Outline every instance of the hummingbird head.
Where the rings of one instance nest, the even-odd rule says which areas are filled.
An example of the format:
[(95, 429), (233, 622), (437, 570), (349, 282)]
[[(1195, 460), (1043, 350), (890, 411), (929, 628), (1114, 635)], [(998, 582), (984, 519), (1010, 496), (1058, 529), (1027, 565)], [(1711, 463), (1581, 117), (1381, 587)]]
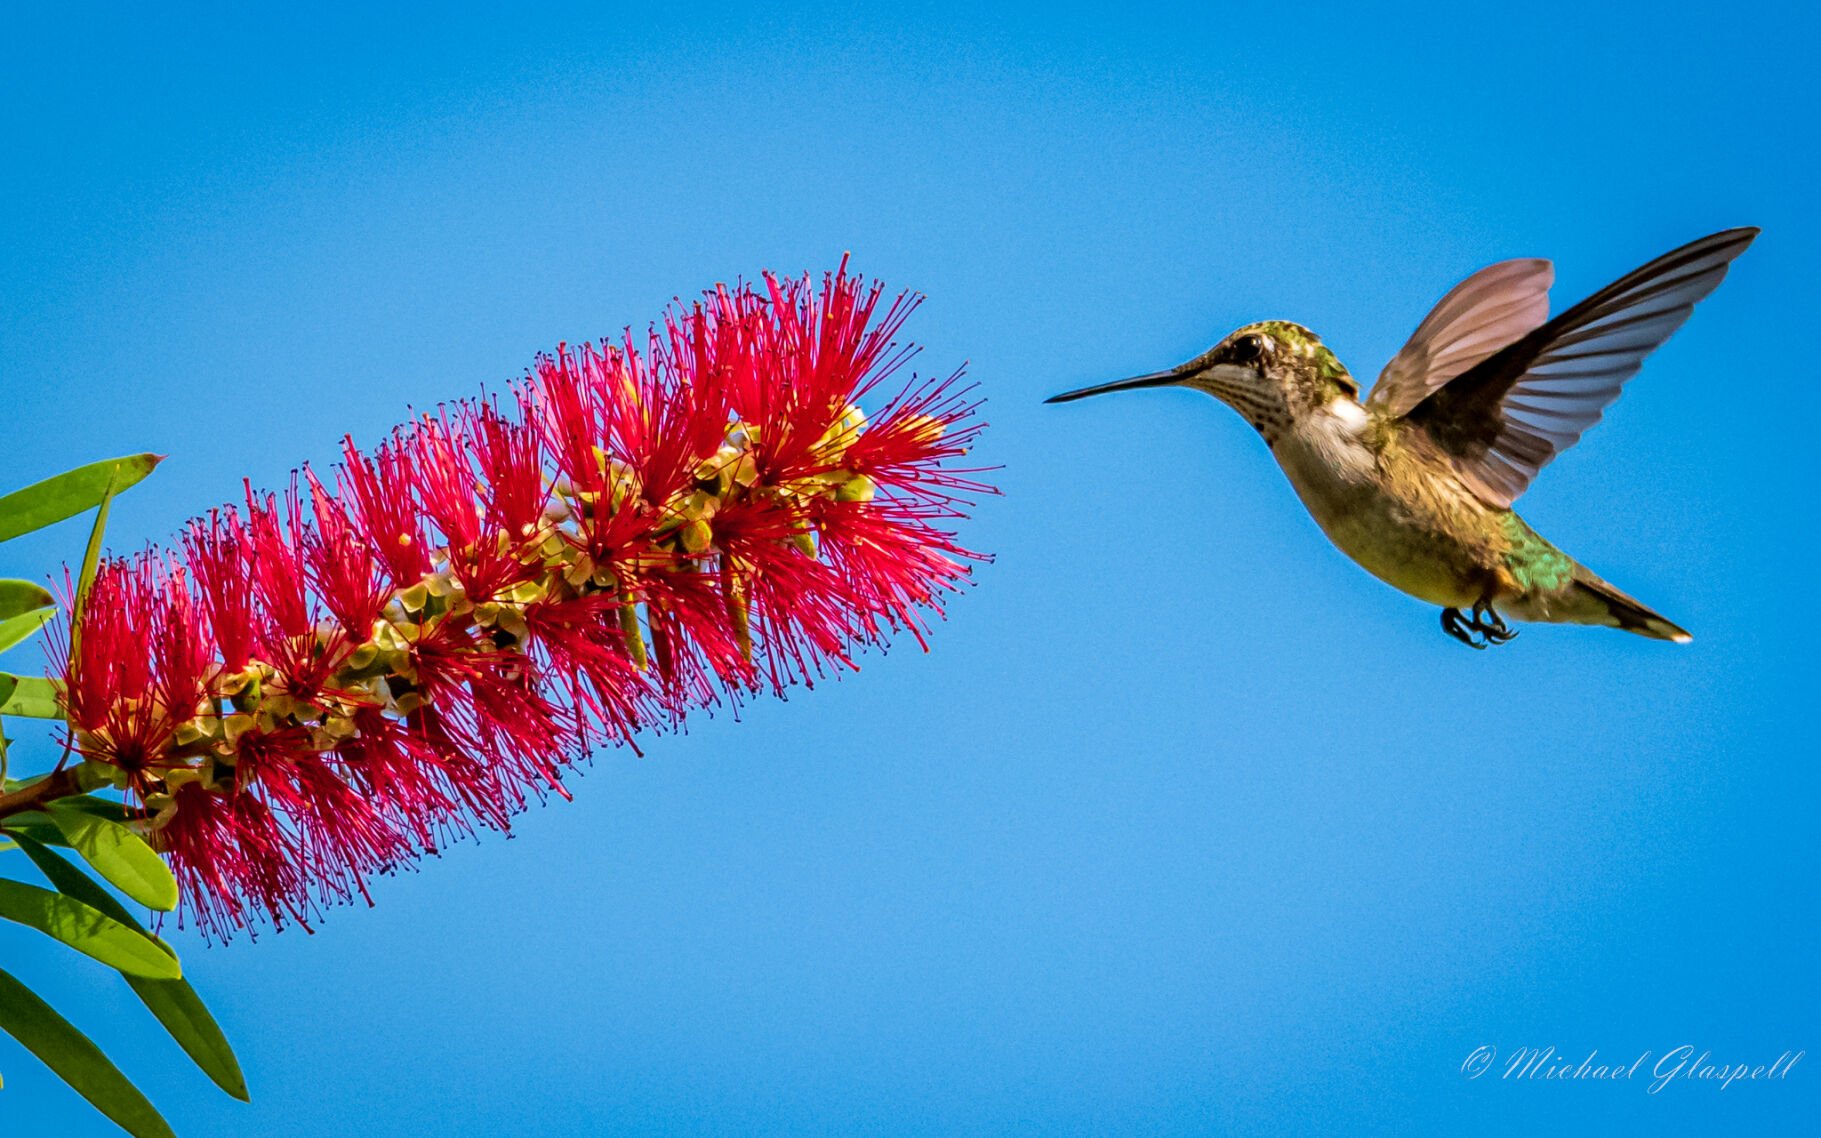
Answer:
[(1045, 400), (1050, 403), (1066, 402), (1096, 394), (1163, 386), (1189, 387), (1213, 395), (1241, 414), (1271, 445), (1294, 423), (1338, 398), (1357, 401), (1360, 387), (1330, 350), (1310, 330), (1289, 321), (1263, 321), (1238, 328), (1205, 353), (1172, 369), (1068, 392)]

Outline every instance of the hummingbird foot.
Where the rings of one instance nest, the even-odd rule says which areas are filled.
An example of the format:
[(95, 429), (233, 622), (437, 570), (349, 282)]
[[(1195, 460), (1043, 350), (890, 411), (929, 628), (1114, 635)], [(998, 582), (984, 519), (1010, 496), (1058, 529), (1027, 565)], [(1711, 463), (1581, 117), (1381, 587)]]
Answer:
[(1487, 645), (1476, 637), (1463, 613), (1458, 608), (1448, 607), (1441, 611), (1441, 624), (1444, 632), (1470, 647), (1483, 650)]
[(1483, 599), (1473, 607), (1468, 626), (1482, 635), (1488, 644), (1505, 644), (1519, 635), (1517, 630), (1510, 627), (1493, 608), (1489, 600)]
[(1443, 608), (1441, 615), (1441, 626), (1448, 635), (1477, 650), (1482, 650), (1491, 645), (1504, 644), (1518, 635), (1491, 607), (1489, 602), (1482, 601), (1474, 606), (1470, 616), (1455, 608)]

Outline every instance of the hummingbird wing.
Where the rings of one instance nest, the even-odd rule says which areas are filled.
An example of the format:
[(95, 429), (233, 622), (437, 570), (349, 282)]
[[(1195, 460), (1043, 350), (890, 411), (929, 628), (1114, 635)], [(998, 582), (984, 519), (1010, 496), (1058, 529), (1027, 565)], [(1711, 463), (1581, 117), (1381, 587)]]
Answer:
[(1367, 406), (1391, 416), (1402, 416), (1431, 393), (1502, 348), (1543, 324), (1548, 316), (1548, 292), (1554, 276), (1552, 263), (1539, 258), (1502, 261), (1477, 271), (1454, 287), (1435, 305), (1402, 348), (1386, 365), (1367, 398)]
[(1643, 360), (1688, 319), (1695, 303), (1709, 295), (1725, 276), (1729, 265), (1758, 235), (1757, 227), (1725, 230), (1683, 246), (1626, 275), (1470, 367), (1414, 405), (1403, 418), (1420, 427), (1449, 455), (1464, 482), (1489, 505), (1504, 509), (1523, 493), (1539, 470), (1575, 443), (1619, 395), (1623, 383), (1638, 371)]

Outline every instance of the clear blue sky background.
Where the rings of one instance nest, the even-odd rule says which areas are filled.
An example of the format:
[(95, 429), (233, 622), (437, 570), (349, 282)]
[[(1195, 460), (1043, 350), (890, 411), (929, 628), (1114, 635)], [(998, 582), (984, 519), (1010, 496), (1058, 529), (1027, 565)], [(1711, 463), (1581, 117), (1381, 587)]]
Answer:
[[(575, 11), (133, 15), (105, 10), (0, 17), (0, 370), (7, 484), (138, 448), (172, 457), (116, 510), (116, 546), (166, 538), (190, 515), (331, 453), (342, 431), (371, 442), (407, 411), (517, 374), (538, 350), (649, 321), (670, 297), (764, 268), (822, 271), (851, 249), (861, 270), (931, 297), (911, 326), (932, 371), (969, 359), (993, 422), (980, 456), (1005, 468), (966, 537), (997, 555), (923, 656), (908, 644), (842, 682), (595, 762), (568, 803), (376, 888), (376, 909), (337, 909), (314, 937), (292, 932), (214, 949), (182, 936), (190, 972), (239, 1046), (255, 1101), (230, 1103), (191, 1070), (118, 982), (26, 932), (0, 929), (0, 958), (99, 1038), (187, 1135), (674, 1133), (1791, 1134), (1821, 1115), (1813, 566), (1817, 147), (1810, 8), (1734, 3), (1697, 18), (1660, 5), (1531, 5), (1508, 17), (1460, 5), (1071, 10), (817, 6), (817, 14)], [(1766, 235), (1588, 439), (1548, 470), (1522, 504), (1537, 528), (1696, 634), (1686, 649), (1591, 629), (1532, 628), (1507, 649), (1475, 654), (1442, 636), (1433, 611), (1374, 582), (1324, 543), (1250, 429), (1214, 402), (1178, 391), (1043, 408), (1053, 391), (1178, 362), (1250, 319), (1298, 318), (1369, 379), (1446, 286), (1494, 258), (1556, 258), (1559, 307), (1685, 239), (1748, 222)], [(1812, 1052), (1776, 1085), (1518, 1085), (1459, 1073), (1480, 1044), (1626, 1059), (1688, 1043), (1730, 1062)], [(10, 1040), (0, 1040), (0, 1116), (9, 1132), (110, 1133)], [(76, 523), (0, 550), (14, 575), (78, 555)]]

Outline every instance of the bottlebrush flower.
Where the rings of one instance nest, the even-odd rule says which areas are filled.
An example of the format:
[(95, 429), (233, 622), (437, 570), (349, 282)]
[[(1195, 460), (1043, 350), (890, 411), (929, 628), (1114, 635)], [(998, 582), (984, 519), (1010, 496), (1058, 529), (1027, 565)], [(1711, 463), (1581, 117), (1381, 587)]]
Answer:
[(479, 828), (503, 829), (530, 798), (563, 793), (563, 770), (597, 745), (677, 722), (691, 709), (812, 680), (900, 628), (921, 639), (970, 558), (947, 527), (984, 487), (955, 465), (980, 429), (959, 376), (910, 383), (867, 415), (860, 409), (914, 354), (894, 339), (916, 303), (903, 295), (880, 310), (881, 290), (848, 276), (845, 263), (817, 286), (808, 278), (717, 290), (668, 314), (646, 340), (558, 348), (503, 397), (472, 399), (421, 417), (366, 454), (349, 442), (332, 477), (305, 468), (283, 495), (254, 493), (191, 524), (177, 549), (104, 562), (59, 661), (74, 744), (86, 761), (143, 806), (184, 887), (181, 917), (223, 938), (253, 922), (308, 925), (321, 906), (366, 894), (365, 880)]

